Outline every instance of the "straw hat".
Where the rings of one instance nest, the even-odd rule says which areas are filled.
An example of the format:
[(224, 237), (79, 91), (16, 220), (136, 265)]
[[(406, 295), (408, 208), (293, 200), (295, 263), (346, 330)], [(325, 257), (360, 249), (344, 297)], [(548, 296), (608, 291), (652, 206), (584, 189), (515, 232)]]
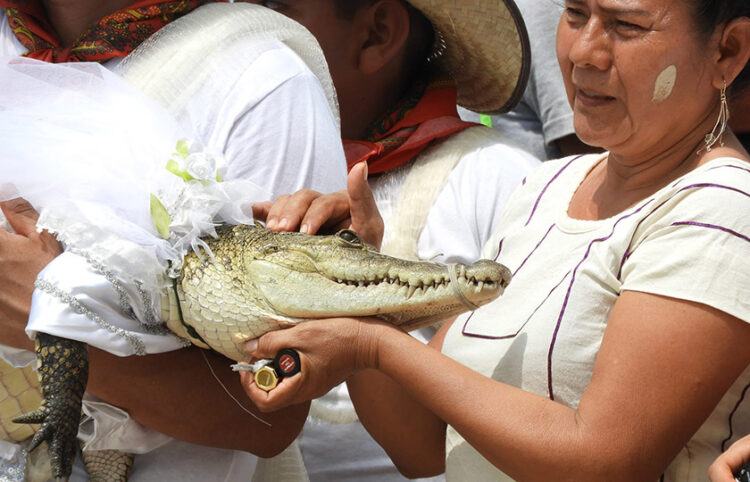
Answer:
[(530, 64), (530, 50), (526, 28), (518, 8), (512, 0), (406, 0), (413, 6), (422, 12), (431, 22), (436, 33), (435, 61), (454, 78), (458, 86), (458, 103), (467, 109), (482, 113), (501, 113), (510, 110), (521, 98), (528, 79)]

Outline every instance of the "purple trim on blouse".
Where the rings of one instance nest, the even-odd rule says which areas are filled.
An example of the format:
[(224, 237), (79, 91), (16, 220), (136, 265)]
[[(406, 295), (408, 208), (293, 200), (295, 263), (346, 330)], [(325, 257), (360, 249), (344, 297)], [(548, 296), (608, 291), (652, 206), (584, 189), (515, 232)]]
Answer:
[[(533, 315), (552, 293), (557, 287), (556, 285), (542, 302), (516, 332), (515, 334), (505, 335), (499, 337), (495, 336), (483, 335), (471, 333), (467, 331), (467, 326), (474, 314), (474, 312), (471, 313), (464, 324), (462, 331), (462, 335), (466, 336), (487, 339), (503, 339), (515, 337), (528, 322)], [(520, 265), (511, 276), (515, 276), (521, 268), (534, 253), (546, 238), (549, 234), (556, 224), (552, 224), (545, 234)], [(500, 255), (505, 237), (499, 243), (497, 255), (494, 257), (493, 261), (497, 261)], [(566, 278), (569, 273), (557, 284), (559, 285)]]
[(732, 420), (734, 415), (744, 400), (746, 394), (750, 388), (750, 384), (743, 389), (743, 390), (739, 399), (735, 405), (728, 418), (729, 435), (721, 442), (721, 450), (722, 452), (726, 450), (726, 445), (733, 436)]
[(724, 168), (726, 167), (741, 170), (750, 173), (750, 169), (742, 167), (729, 164), (722, 164), (724, 165), (714, 166), (707, 170), (712, 170), (720, 168)]
[(556, 225), (553, 223), (549, 228), (540, 241), (536, 245), (528, 255), (518, 267), (512, 275), (515, 276), (546, 239), (549, 234)]
[[(637, 223), (627, 249), (625, 251), (621, 260), (617, 275), (618, 281), (621, 281), (621, 277), (624, 264), (633, 252), (631, 249), (634, 241), (635, 235), (641, 224), (665, 204), (670, 201), (673, 197), (682, 192), (689, 189), (702, 188), (715, 188), (724, 189), (741, 194), (750, 198), (750, 194), (746, 192), (733, 187), (718, 184), (708, 183), (696, 183), (681, 188), (666, 200), (657, 206)], [(724, 231), (747, 240), (748, 238), (727, 228), (723, 228), (719, 226), (711, 225), (704, 225), (701, 223), (692, 223), (682, 222), (673, 224), (671, 226), (691, 224), (704, 227), (710, 227)], [(734, 166), (717, 166), (714, 168), (725, 167), (736, 167)], [(646, 203), (647, 204), (655, 200), (649, 199)], [(741, 168), (741, 170), (746, 170)]]
[(542, 305), (547, 301), (552, 294), (563, 282), (571, 273), (569, 270), (565, 275), (550, 291), (547, 295), (532, 312), (524, 323), (520, 326), (516, 332), (508, 335), (497, 336), (483, 335), (475, 333), (471, 333), (467, 331), (468, 324), (475, 312), (472, 312), (467, 319), (462, 328), (462, 335), (469, 337), (482, 339), (495, 340), (508, 339), (516, 337), (523, 329)]
[(575, 161), (583, 157), (579, 155), (573, 158), (558, 171), (548, 182), (542, 190), (539, 195), (535, 203), (527, 221), (523, 226), (528, 226), (542, 198), (545, 194), (547, 190), (554, 181)]
[(502, 238), (499, 243), (497, 253), (493, 259), (493, 261), (497, 262), (502, 250), (504, 241), (505, 238)]
[(730, 229), (721, 226), (703, 223), (693, 222), (676, 222), (671, 225), (674, 226), (692, 226), (709, 228), (718, 230), (735, 236), (748, 242), (750, 242), (750, 237), (745, 236)]
[(548, 391), (550, 400), (554, 400), (554, 395), (552, 385), (552, 357), (557, 338), (565, 312), (576, 277), (576, 273), (581, 266), (587, 259), (591, 251), (592, 247), (595, 243), (607, 241), (614, 235), (617, 225), (622, 221), (640, 212), (649, 203), (646, 203), (633, 211), (624, 215), (615, 221), (612, 227), (610, 234), (604, 237), (595, 239), (590, 242), (583, 257), (576, 266), (573, 271), (572, 275), (558, 318), (548, 353), (547, 361)]

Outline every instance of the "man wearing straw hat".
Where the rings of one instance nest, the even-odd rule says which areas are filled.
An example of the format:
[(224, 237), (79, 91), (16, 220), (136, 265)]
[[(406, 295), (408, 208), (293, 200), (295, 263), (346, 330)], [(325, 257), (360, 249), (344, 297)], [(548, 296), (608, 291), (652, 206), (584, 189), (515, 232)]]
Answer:
[[(523, 93), (529, 69), (528, 39), (518, 11), (513, 1), (381, 0), (287, 0), (256, 2), (287, 15), (308, 28), (318, 40), (326, 56), (339, 100), (345, 151), (354, 184), (367, 175), (386, 225), (382, 252), (406, 258), (436, 259), (447, 262), (470, 262), (478, 259), (482, 246), (493, 231), (507, 196), (539, 161), (528, 154), (509, 145), (511, 141), (492, 129), (462, 121), (457, 114), (456, 103), (478, 112), (503, 112), (513, 107)], [(314, 481), (403, 481), (384, 452), (372, 441), (358, 422), (343, 385), (311, 404), (311, 414), (300, 441), (309, 477)], [(309, 218), (301, 219), (293, 213), (317, 202), (318, 193), (304, 190), (257, 209), (259, 215), (266, 215), (269, 228), (315, 232), (321, 223)], [(477, 198), (478, 191), (485, 202), (479, 207), (468, 201)], [(340, 198), (346, 212), (346, 192)], [(430, 331), (417, 336), (430, 337)]]

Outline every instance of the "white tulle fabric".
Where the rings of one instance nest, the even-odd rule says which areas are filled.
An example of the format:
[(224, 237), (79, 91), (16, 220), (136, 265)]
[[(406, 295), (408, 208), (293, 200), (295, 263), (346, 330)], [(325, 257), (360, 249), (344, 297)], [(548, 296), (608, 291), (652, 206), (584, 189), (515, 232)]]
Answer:
[[(146, 324), (158, 322), (152, 303), (160, 291), (179, 270), (184, 254), (202, 244), (200, 237), (214, 235), (217, 223), (251, 223), (250, 204), (271, 197), (267, 191), (246, 179), (221, 181), (227, 167), (220, 153), (205, 150), (194, 138), (190, 128), (179, 124), (167, 111), (116, 75), (99, 65), (90, 63), (55, 65), (17, 57), (0, 59), (0, 85), (8, 86), (0, 91), (0, 132), (4, 132), (4, 142), (0, 144), (0, 201), (23, 196), (41, 212), (37, 228), (52, 231), (65, 244), (69, 261), (54, 263), (46, 277), (64, 284), (65, 288), (49, 283), (47, 293), (57, 300), (35, 298), (35, 304), (54, 304), (81, 285), (89, 296), (93, 285), (80, 277), (103, 274), (119, 282), (121, 306), (112, 308), (135, 307), (134, 319)], [(159, 234), (151, 214), (151, 196), (155, 196), (171, 217), (168, 240)], [(97, 344), (120, 354), (147, 353), (136, 345), (122, 351), (104, 343)], [(127, 345), (127, 336), (107, 325), (114, 338)], [(77, 270), (79, 280), (69, 277), (71, 265), (86, 265)], [(156, 342), (155, 351), (177, 348), (172, 340), (165, 346)], [(185, 157), (175, 154), (180, 140), (187, 149)], [(91, 312), (79, 312), (76, 316), (102, 318)], [(175, 167), (170, 171), (166, 167), (170, 159)], [(39, 322), (49, 323), (53, 318), (47, 317)]]

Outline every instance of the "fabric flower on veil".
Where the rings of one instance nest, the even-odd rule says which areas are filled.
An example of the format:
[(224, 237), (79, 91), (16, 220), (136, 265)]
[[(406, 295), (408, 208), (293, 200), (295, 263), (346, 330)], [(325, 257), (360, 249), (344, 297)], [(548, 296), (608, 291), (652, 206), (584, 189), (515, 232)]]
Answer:
[[(200, 255), (202, 250), (212, 257), (211, 249), (199, 238), (207, 236), (216, 237), (217, 219), (231, 219), (237, 223), (248, 224), (253, 222), (252, 217), (244, 213), (251, 208), (242, 204), (240, 196), (246, 195), (247, 190), (237, 188), (245, 185), (247, 181), (224, 182), (223, 178), (227, 169), (226, 161), (221, 154), (208, 150), (196, 140), (181, 139), (177, 144), (175, 151), (166, 163), (164, 171), (160, 174), (155, 192), (151, 193), (151, 213), (155, 227), (159, 233), (177, 252), (171, 261), (169, 271), (170, 276), (176, 276), (181, 266), (182, 256), (191, 249)], [(252, 190), (254, 185), (246, 185), (245, 188)]]

